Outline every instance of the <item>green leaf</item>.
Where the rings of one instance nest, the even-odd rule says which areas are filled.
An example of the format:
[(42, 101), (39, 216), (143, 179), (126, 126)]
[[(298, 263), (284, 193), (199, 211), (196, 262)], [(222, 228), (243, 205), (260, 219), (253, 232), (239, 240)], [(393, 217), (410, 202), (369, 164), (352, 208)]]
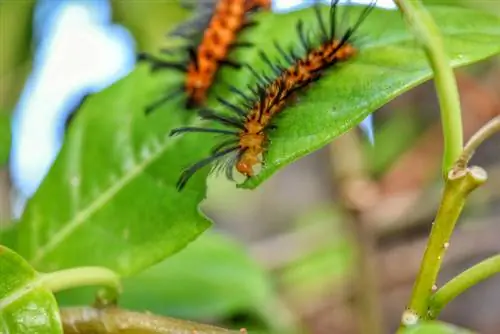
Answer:
[[(198, 204), (204, 197), (204, 192), (187, 190), (180, 194), (175, 187), (181, 168), (196, 156), (197, 138), (182, 142), (168, 136), (169, 130), (185, 121), (187, 114), (174, 100), (147, 117), (144, 113), (145, 106), (162, 93), (178, 86), (180, 74), (151, 79), (149, 67), (141, 64), (136, 70), (107, 89), (91, 96), (85, 101), (72, 123), (59, 156), (34, 196), (29, 202), (19, 224), (19, 250), (38, 270), (49, 271), (69, 267), (91, 265), (105, 266), (123, 275), (129, 275), (158, 262), (182, 248), (194, 239), (210, 225), (209, 221), (200, 215), (197, 208)], [(198, 189), (204, 189), (205, 175), (201, 174), (191, 180)]]
[[(288, 320), (276, 300), (276, 294), (273, 290), (269, 278), (260, 266), (251, 259), (241, 245), (224, 236), (211, 233), (205, 233), (176, 255), (136, 275), (123, 280), (123, 292), (119, 300), (120, 306), (137, 310), (147, 310), (157, 314), (202, 321), (208, 319), (226, 319), (235, 314), (250, 314), (271, 327), (284, 325)], [(88, 294), (76, 295), (73, 290), (57, 295), (60, 304), (73, 305), (89, 302)]]
[(403, 331), (403, 334), (474, 334), (472, 331), (456, 327), (456, 326), (442, 322), (436, 321), (431, 321), (427, 322), (423, 322), (413, 326), (409, 327)]
[[(149, 65), (139, 65), (132, 73), (105, 90), (88, 98), (75, 116), (59, 156), (35, 195), (29, 202), (19, 224), (19, 250), (38, 270), (51, 271), (74, 266), (95, 265), (108, 267), (123, 275), (128, 275), (150, 266), (181, 249), (210, 226), (210, 222), (199, 214), (197, 205), (205, 196), (205, 175), (201, 174), (192, 180), (198, 191), (185, 191), (182, 195), (177, 191), (175, 185), (181, 169), (196, 157), (197, 139), (179, 142), (178, 138), (171, 139), (168, 135), (171, 128), (179, 126), (195, 115), (186, 111), (178, 101), (170, 101), (152, 115), (145, 117), (144, 110), (152, 102), (182, 85), (182, 74), (172, 71), (152, 79)], [(178, 2), (170, 2), (161, 6), (165, 24), (160, 26), (166, 30), (155, 33), (168, 44), (172, 40), (165, 37), (165, 33), (184, 17), (186, 11), (180, 8)], [(132, 15), (142, 6), (127, 3), (119, 6), (123, 11), (116, 16), (122, 20), (133, 20)], [(199, 153), (208, 153), (202, 149)]]
[(44, 334), (63, 333), (58, 311), (57, 304), (54, 297), (51, 292), (42, 286), (39, 274), (20, 256), (4, 246), (0, 246), (0, 333), (29, 333)]
[[(360, 27), (358, 34), (359, 54), (354, 58), (337, 66), (325, 74), (323, 78), (313, 85), (300, 97), (300, 102), (286, 109), (279, 117), (277, 124), (278, 129), (272, 132), (269, 136), (271, 142), (264, 157), (265, 165), (258, 175), (249, 179), (241, 186), (245, 188), (254, 188), (284, 166), (324, 146), (340, 135), (359, 124), (365, 117), (397, 96), (430, 78), (432, 73), (423, 52), (407, 29), (399, 12), (392, 10), (374, 9)], [(434, 7), (428, 6), (429, 10), (442, 30), (445, 46), (454, 67), (461, 66), (475, 62), (500, 52), (500, 18), (491, 14), (475, 10), (456, 7)], [(312, 9), (304, 9), (299, 11), (280, 15), (262, 14), (260, 20), (261, 24), (247, 34), (247, 38), (255, 37), (256, 48), (245, 52), (239, 50), (237, 60), (246, 62), (259, 71), (267, 67), (257, 54), (257, 50), (264, 50), (272, 59), (281, 58), (271, 43), (277, 39), (284, 49), (300, 44), (294, 29), (299, 19), (305, 21), (306, 29), (316, 29), (317, 20)], [(238, 77), (228, 73), (222, 77), (226, 82), (230, 82), (241, 88)], [(363, 8), (349, 8), (349, 16), (353, 19), (358, 17)], [(325, 7), (323, 12), (326, 17), (329, 8)]]
[(9, 157), (10, 153), (11, 141), (11, 129), (10, 116), (0, 111), (0, 167), (7, 164)]

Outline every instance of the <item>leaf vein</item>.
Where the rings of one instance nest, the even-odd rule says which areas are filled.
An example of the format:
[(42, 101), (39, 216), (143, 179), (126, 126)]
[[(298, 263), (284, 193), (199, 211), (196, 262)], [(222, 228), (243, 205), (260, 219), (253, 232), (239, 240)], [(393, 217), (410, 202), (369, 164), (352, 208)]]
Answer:
[[(46, 254), (52, 251), (79, 227), (90, 217), (98, 211), (122, 189), (152, 163), (158, 159), (172, 144), (178, 140), (177, 138), (171, 138), (167, 137), (166, 143), (156, 152), (125, 173), (117, 182), (106, 189), (93, 201), (85, 208), (81, 210), (75, 215), (73, 219), (63, 225), (63, 227), (56, 233), (52, 237), (45, 245), (39, 247), (36, 252), (36, 255), (32, 258), (31, 262), (35, 267), (46, 255)], [(149, 145), (146, 142), (144, 146)]]

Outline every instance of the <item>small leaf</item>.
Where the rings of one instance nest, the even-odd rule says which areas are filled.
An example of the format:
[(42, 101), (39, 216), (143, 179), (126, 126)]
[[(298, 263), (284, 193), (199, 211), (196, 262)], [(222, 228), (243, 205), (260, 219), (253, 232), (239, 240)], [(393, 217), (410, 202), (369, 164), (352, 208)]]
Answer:
[(7, 114), (0, 111), (0, 168), (6, 164), (7, 164), (9, 158), (11, 145), (11, 129), (10, 116)]
[(403, 332), (403, 334), (475, 334), (471, 331), (466, 329), (459, 328), (453, 325), (442, 322), (436, 321), (431, 321), (427, 322), (423, 322), (413, 326), (406, 328)]
[(42, 286), (39, 274), (20, 256), (4, 246), (0, 246), (0, 333), (26, 333), (49, 334), (62, 333), (62, 327), (59, 316), (57, 304), (54, 297), (51, 292)]

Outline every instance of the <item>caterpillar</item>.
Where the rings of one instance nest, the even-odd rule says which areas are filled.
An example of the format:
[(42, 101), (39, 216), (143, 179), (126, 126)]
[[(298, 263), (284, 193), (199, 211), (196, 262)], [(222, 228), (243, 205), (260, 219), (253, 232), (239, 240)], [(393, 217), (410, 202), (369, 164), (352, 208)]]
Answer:
[(249, 87), (252, 97), (234, 87), (229, 88), (242, 99), (242, 105), (236, 105), (221, 98), (217, 100), (232, 113), (223, 113), (206, 108), (200, 110), (199, 114), (202, 119), (219, 123), (224, 128), (184, 127), (171, 130), (170, 136), (191, 132), (219, 134), (227, 137), (213, 148), (210, 156), (194, 164), (183, 171), (177, 183), (178, 191), (182, 190), (194, 172), (214, 162), (211, 172), (224, 170), (228, 179), (233, 180), (233, 168), (248, 178), (255, 175), (254, 167), (262, 163), (262, 157), (269, 142), (268, 132), (276, 128), (274, 121), (276, 115), (302, 91), (320, 78), (326, 71), (339, 62), (348, 60), (355, 56), (359, 50), (352, 43), (354, 34), (374, 6), (374, 1), (365, 7), (353, 25), (340, 34), (337, 30), (338, 8), (339, 0), (332, 0), (327, 23), (322, 16), (318, 3), (314, 6), (319, 44), (312, 42), (305, 30), (303, 21), (299, 20), (295, 27), (303, 50), (300, 55), (293, 47), (287, 52), (276, 42), (274, 44), (283, 61), (274, 64), (265, 53), (260, 50), (259, 55), (276, 76), (272, 78), (264, 74), (258, 74), (252, 67), (246, 66), (257, 80), (256, 85)]
[[(259, 8), (270, 9), (272, 0), (220, 0), (213, 4), (197, 5), (201, 8), (213, 10), (213, 14), (208, 22), (202, 17), (196, 22), (180, 26), (171, 35), (192, 39), (193, 32), (189, 30), (193, 25), (197, 28), (201, 28), (206, 25), (201, 41), (198, 46), (190, 45), (184, 48), (188, 56), (188, 61), (168, 61), (162, 60), (146, 53), (139, 53), (138, 61), (145, 60), (151, 62), (153, 71), (165, 68), (176, 69), (186, 73), (186, 78), (184, 86), (166, 95), (146, 108), (146, 113), (149, 113), (179, 93), (185, 92), (187, 96), (186, 107), (191, 108), (204, 105), (208, 91), (215, 80), (215, 76), (221, 65), (227, 65), (237, 69), (242, 68), (240, 64), (228, 58), (229, 50), (236, 47), (251, 47), (252, 43), (242, 42), (236, 42), (236, 37), (240, 31), (256, 23), (247, 19), (247, 14)], [(165, 53), (172, 54), (172, 50), (161, 50)]]

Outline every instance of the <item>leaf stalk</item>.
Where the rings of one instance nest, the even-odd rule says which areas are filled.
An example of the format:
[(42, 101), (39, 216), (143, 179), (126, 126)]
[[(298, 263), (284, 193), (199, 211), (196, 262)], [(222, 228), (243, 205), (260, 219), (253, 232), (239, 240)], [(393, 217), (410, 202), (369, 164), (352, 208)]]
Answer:
[(460, 156), (462, 152), (463, 144), (463, 135), (460, 100), (456, 80), (447, 55), (444, 50), (442, 38), (439, 30), (432, 17), (419, 0), (395, 0), (395, 3), (403, 14), (415, 36), (422, 46), (434, 73), (434, 81), (439, 102), (444, 139), (444, 151), (442, 169), (445, 180), (450, 169)]
[(42, 285), (55, 293), (56, 292), (72, 288), (84, 286), (103, 285), (105, 288), (99, 292), (98, 301), (103, 304), (114, 303), (121, 292), (121, 288), (120, 277), (116, 273), (109, 269), (102, 267), (80, 267), (42, 274), (41, 281)]

